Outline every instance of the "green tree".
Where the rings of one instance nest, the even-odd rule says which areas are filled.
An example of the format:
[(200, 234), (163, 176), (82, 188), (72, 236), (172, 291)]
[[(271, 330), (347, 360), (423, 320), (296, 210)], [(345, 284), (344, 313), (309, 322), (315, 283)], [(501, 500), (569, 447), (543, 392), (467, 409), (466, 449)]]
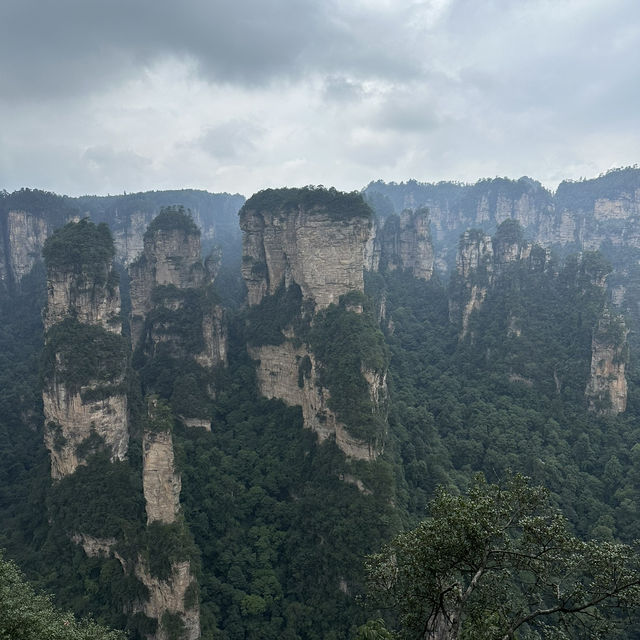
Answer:
[(527, 478), (514, 474), (502, 484), (489, 484), (479, 475), (465, 497), (440, 488), (430, 506), (431, 517), (412, 531), (397, 536), (381, 553), (369, 558), (367, 566), (369, 591), (377, 605), (395, 610), (401, 631), (397, 637), (436, 640), (511, 640), (515, 638), (603, 638), (621, 620), (620, 615), (631, 610), (640, 603), (640, 554), (631, 546), (610, 542), (584, 542), (570, 533), (567, 521), (552, 505), (546, 488), (530, 486)]
[(37, 594), (24, 578), (15, 564), (4, 560), (0, 553), (0, 640), (84, 640), (125, 640), (126, 636), (123, 632), (111, 631), (88, 620), (77, 621), (72, 614), (61, 612), (54, 608), (49, 596)]

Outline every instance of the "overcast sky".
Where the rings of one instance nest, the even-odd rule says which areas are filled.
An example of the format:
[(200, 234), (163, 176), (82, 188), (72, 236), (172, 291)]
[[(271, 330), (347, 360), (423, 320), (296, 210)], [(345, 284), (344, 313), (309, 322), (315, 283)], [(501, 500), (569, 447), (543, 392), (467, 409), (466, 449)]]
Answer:
[(610, 168), (640, 163), (640, 1), (632, 0), (136, 0), (0, 0), (0, 188), (36, 187), (72, 195), (189, 187), (249, 194), (269, 186), (320, 184), (358, 190), (372, 180), (475, 181), (482, 177), (529, 175), (554, 188), (562, 178), (593, 177)]

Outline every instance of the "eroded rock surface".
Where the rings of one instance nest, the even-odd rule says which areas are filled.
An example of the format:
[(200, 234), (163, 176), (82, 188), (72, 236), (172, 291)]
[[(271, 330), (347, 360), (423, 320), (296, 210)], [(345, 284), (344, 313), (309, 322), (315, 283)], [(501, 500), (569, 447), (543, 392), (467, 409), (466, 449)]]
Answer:
[(598, 413), (615, 415), (626, 411), (628, 387), (625, 372), (627, 357), (627, 346), (626, 339), (628, 331), (621, 316), (614, 315), (610, 311), (605, 310), (593, 335), (590, 375), (585, 393), (588, 400), (590, 409)]
[(143, 485), (147, 517), (147, 524), (157, 521), (167, 524), (174, 523), (179, 510), (180, 503), (181, 477), (175, 470), (173, 443), (171, 431), (157, 431), (145, 430), (143, 436)]
[(274, 293), (283, 282), (287, 286), (293, 281), (300, 286), (304, 299), (312, 301), (317, 311), (339, 301), (340, 296), (352, 290), (362, 290), (364, 285), (363, 274), (366, 244), (369, 236), (370, 218), (360, 214), (339, 219), (322, 207), (306, 207), (302, 205), (267, 209), (250, 199), (240, 212), (240, 225), (243, 231), (243, 255), (242, 272), (248, 291), (248, 301), (250, 305), (258, 305), (266, 295)]

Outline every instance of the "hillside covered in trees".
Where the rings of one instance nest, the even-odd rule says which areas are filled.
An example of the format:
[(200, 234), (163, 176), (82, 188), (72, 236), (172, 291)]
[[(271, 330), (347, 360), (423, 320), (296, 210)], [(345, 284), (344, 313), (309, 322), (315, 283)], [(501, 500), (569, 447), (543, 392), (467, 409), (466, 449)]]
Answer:
[[(131, 638), (308, 639), (355, 638), (361, 625), (384, 614), (366, 598), (365, 559), (426, 518), (439, 485), (454, 495), (469, 488), (479, 472), (492, 484), (519, 472), (548, 489), (548, 504), (566, 515), (567, 536), (610, 544), (640, 539), (640, 408), (638, 354), (638, 251), (634, 230), (638, 213), (638, 171), (629, 169), (551, 194), (529, 179), (483, 181), (474, 186), (371, 183), (362, 196), (318, 188), (265, 190), (247, 201), (188, 192), (71, 201), (39, 192), (6, 193), (0, 200), (3, 235), (0, 312), (0, 548), (62, 609), (129, 633)], [(99, 414), (114, 397), (126, 411), (126, 452), (109, 441), (109, 412)], [(52, 462), (71, 447), (78, 467), (51, 479)], [(90, 414), (84, 439), (72, 440), (65, 418)], [(637, 625), (623, 621), (613, 638), (637, 639)], [(149, 198), (160, 205), (139, 218), (145, 229), (133, 231), (135, 216)], [(26, 252), (11, 244), (8, 229), (22, 229)], [(203, 227), (205, 201), (221, 205)]]

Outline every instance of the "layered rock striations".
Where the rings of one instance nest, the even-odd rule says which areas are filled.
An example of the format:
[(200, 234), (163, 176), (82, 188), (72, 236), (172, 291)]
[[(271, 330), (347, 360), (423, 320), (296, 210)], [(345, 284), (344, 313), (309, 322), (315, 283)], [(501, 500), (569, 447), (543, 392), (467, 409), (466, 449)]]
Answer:
[(407, 209), (400, 214), (376, 220), (372, 227), (372, 231), (365, 250), (365, 263), (368, 270), (377, 271), (381, 268), (393, 269), (397, 268), (407, 270), (412, 273), (415, 277), (426, 280), (432, 279), (434, 266), (434, 253), (430, 230), (429, 214), (428, 209), (423, 208), (415, 211)]
[(70, 474), (92, 454), (98, 451), (107, 451), (112, 460), (123, 460), (127, 453), (129, 436), (126, 379), (128, 359), (126, 342), (121, 334), (119, 289), (112, 263), (114, 251), (108, 227), (83, 220), (77, 223), (70, 223), (52, 235), (46, 242), (43, 252), (47, 266), (48, 296), (44, 317), (46, 333), (45, 339), (43, 400), (45, 419), (45, 443), (50, 452), (52, 477), (57, 479)]
[[(308, 188), (272, 190), (260, 193), (248, 200), (240, 215), (243, 232), (243, 274), (248, 291), (249, 311), (249, 354), (257, 363), (258, 384), (262, 394), (302, 408), (304, 425), (316, 433), (320, 442), (331, 438), (349, 458), (374, 460), (382, 447), (386, 421), (386, 362), (383, 356), (371, 358), (357, 350), (358, 336), (370, 331), (372, 348), (376, 354), (383, 351), (379, 333), (362, 294), (365, 251), (370, 229), (370, 211), (359, 196), (329, 190)], [(345, 367), (358, 369), (350, 374), (357, 387), (352, 402), (361, 409), (358, 415), (349, 413), (343, 397), (346, 387), (338, 384), (338, 360), (345, 356), (351, 358)], [(325, 348), (329, 339), (339, 343), (342, 331), (347, 342), (338, 354)]]
[(593, 333), (590, 374), (585, 392), (590, 410), (602, 414), (616, 415), (625, 411), (627, 403), (627, 382), (625, 374), (625, 370), (628, 357), (627, 337), (628, 331), (622, 317), (605, 309)]
[(371, 226), (370, 211), (358, 195), (343, 194), (330, 190), (279, 189), (263, 191), (249, 199), (240, 212), (240, 225), (243, 232), (243, 251), (242, 274), (247, 287), (249, 305), (258, 305), (266, 295), (273, 295), (281, 284), (288, 286), (294, 281), (300, 288), (304, 299), (312, 301), (318, 311), (339, 300), (340, 296), (350, 291), (364, 289), (363, 273), (366, 244)]
[(202, 263), (199, 230), (187, 212), (180, 207), (165, 209), (150, 225), (145, 235), (143, 254), (130, 266), (131, 318), (131, 334), (134, 348), (139, 345), (152, 357), (161, 345), (175, 357), (192, 358), (204, 367), (213, 367), (226, 362), (227, 342), (226, 325), (222, 308), (216, 301), (211, 286), (214, 265)]

